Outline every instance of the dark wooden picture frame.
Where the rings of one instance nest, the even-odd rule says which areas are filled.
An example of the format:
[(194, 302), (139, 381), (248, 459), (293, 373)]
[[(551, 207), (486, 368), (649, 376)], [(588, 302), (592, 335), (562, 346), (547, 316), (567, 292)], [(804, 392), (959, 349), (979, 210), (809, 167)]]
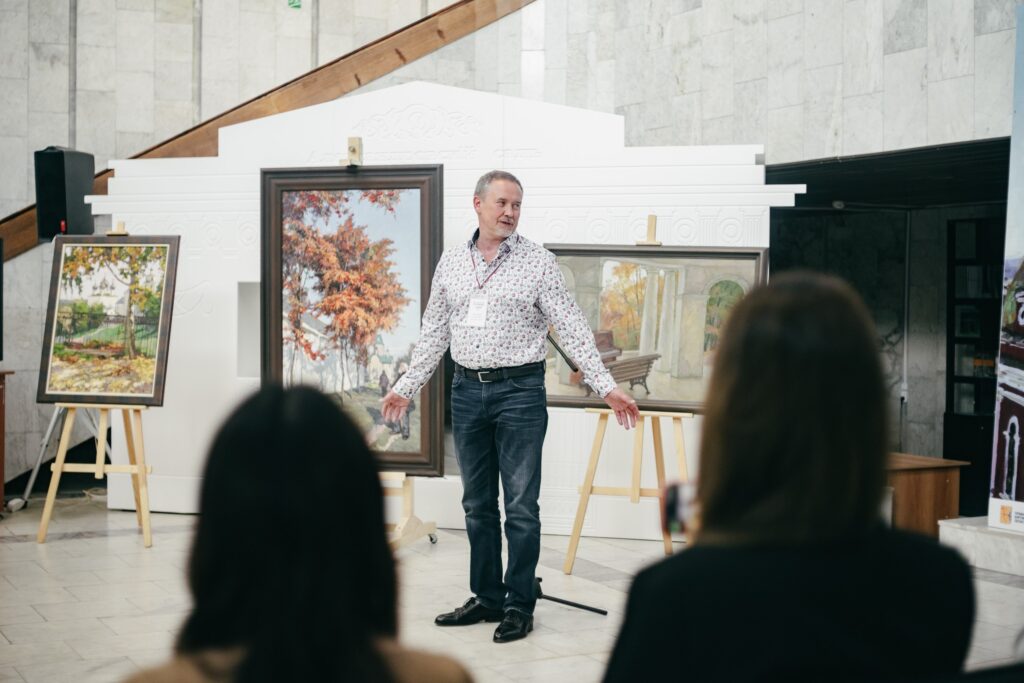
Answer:
[(65, 236), (56, 237), (36, 402), (52, 402), (158, 406), (163, 404), (180, 236)]
[[(750, 289), (767, 281), (769, 251), (765, 248), (711, 248), (672, 246), (545, 244), (555, 254), (569, 290), (594, 328), (596, 343), (603, 360), (620, 387), (635, 398), (641, 410), (689, 412), (702, 413), (708, 358), (717, 344), (717, 332), (732, 305)], [(546, 385), (549, 406), (569, 407), (607, 407), (583, 382), (580, 373), (573, 373), (553, 348), (549, 348)], [(685, 336), (683, 320), (698, 313), (703, 300), (700, 328)], [(650, 285), (658, 298), (645, 310)], [(648, 284), (647, 273), (652, 268), (658, 269), (658, 279)], [(602, 321), (616, 320), (610, 329), (602, 329)], [(700, 291), (687, 291), (696, 286)], [(671, 306), (664, 304), (668, 296)]]
[[(312, 373), (331, 374), (331, 388), (318, 387), (335, 396), (366, 432), (382, 469), (423, 476), (443, 476), (444, 458), (443, 433), (444, 399), (442, 373), (436, 372), (414, 400), (413, 409), (401, 424), (385, 422), (379, 412), (379, 399), (399, 377), (412, 344), (419, 335), (420, 317), (428, 299), (432, 277), (443, 246), (443, 167), (439, 165), (355, 166), (268, 169), (261, 170), (261, 336), (261, 378), (263, 383), (309, 382)], [(352, 240), (362, 240), (361, 258), (377, 258), (374, 284), (361, 289), (348, 304), (330, 309), (328, 294), (341, 297), (354, 290), (339, 284), (338, 274), (356, 277), (371, 270), (361, 270), (343, 254)], [(387, 322), (375, 329), (367, 322), (358, 330), (339, 322), (374, 285), (381, 294), (371, 310)], [(316, 263), (295, 245), (297, 240), (311, 240), (321, 246), (316, 253), (338, 253)], [(400, 349), (389, 346), (399, 336), (403, 339)], [(410, 235), (398, 234), (408, 222)], [(292, 359), (285, 370), (285, 353)], [(291, 250), (285, 255), (285, 236)], [(417, 432), (419, 441), (408, 441)], [(292, 302), (286, 311), (285, 298)]]

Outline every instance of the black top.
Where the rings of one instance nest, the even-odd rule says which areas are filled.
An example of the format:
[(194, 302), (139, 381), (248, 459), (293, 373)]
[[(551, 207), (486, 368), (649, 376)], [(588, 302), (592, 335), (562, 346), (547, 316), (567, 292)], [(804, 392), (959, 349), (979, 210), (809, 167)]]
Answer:
[(695, 546), (644, 570), (636, 577), (630, 592), (625, 619), (607, 669), (605, 681), (708, 680), (737, 681), (905, 678), (958, 672), (965, 661), (975, 614), (971, 570), (958, 553), (925, 537), (882, 528), (864, 539), (801, 547)]

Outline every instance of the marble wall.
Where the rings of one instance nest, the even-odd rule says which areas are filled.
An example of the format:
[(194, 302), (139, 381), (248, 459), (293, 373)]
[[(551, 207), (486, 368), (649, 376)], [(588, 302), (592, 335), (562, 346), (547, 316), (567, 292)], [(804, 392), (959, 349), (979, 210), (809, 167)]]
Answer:
[(765, 143), (767, 164), (859, 154), (1010, 135), (1015, 0), (671, 0), (648, 2), (617, 0), (537, 0), (523, 10), (367, 86), (367, 90), (419, 78), (621, 114), (626, 116), (626, 140), (629, 145)]

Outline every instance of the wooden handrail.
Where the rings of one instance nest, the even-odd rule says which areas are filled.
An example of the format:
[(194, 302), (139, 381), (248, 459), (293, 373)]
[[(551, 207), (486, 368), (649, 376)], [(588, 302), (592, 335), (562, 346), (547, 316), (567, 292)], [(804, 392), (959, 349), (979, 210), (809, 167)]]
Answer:
[[(530, 4), (534, 0), (461, 0), (454, 4), (338, 58), (265, 93), (247, 101), (135, 155), (130, 158), (155, 158), (217, 156), (218, 151), (218, 132), (220, 128), (333, 100), (494, 22)], [(4, 260), (8, 260), (36, 246), (37, 240), (35, 204), (0, 220), (0, 239), (4, 239)], [(108, 169), (98, 173), (94, 179), (93, 194), (106, 194), (108, 181), (113, 172)]]

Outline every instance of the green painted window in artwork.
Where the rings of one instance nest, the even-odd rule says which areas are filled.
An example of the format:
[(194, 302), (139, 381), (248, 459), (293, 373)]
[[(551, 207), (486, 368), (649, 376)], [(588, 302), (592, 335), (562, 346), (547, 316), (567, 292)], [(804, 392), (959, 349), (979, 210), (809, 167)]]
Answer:
[(712, 286), (709, 291), (704, 340), (704, 352), (714, 351), (718, 344), (721, 330), (732, 309), (744, 294), (742, 287), (736, 281), (724, 280)]
[(297, 9), (301, 9), (301, 0), (288, 0), (288, 7), (290, 8)]

